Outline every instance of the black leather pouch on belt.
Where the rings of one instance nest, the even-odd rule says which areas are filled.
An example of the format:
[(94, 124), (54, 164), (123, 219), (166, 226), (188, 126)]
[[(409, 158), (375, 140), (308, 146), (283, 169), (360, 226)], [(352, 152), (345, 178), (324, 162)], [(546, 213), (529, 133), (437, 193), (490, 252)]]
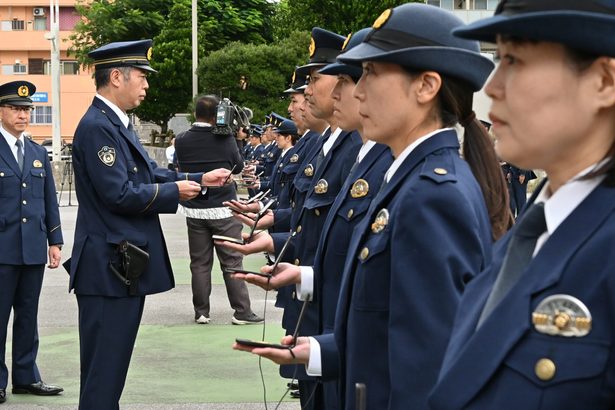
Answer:
[(117, 249), (119, 256), (119, 267), (110, 261), (110, 267), (112, 271), (129, 289), (129, 295), (137, 295), (138, 280), (147, 267), (149, 260), (149, 254), (145, 251), (125, 240), (123, 240), (118, 244)]

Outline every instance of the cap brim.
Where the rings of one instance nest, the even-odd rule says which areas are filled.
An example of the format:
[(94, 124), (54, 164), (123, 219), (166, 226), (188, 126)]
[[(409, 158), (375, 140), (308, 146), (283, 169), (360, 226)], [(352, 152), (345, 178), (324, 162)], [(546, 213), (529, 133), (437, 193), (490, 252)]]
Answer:
[(347, 75), (353, 78), (359, 78), (362, 74), (362, 67), (355, 65), (351, 65), (340, 63), (334, 63), (330, 64), (319, 70), (319, 73), (327, 75), (337, 75), (341, 74), (343, 75)]
[(291, 87), (283, 91), (283, 93), (288, 94), (293, 94), (302, 93), (302, 91), (295, 89)]
[[(431, 46), (427, 47), (412, 47), (386, 52), (365, 43), (366, 47), (358, 51), (356, 55), (340, 56), (340, 60), (356, 63), (364, 61), (387, 62), (418, 70), (433, 70), (446, 75), (464, 80), (471, 85), (474, 91), (480, 90), (494, 67), (494, 62), (476, 52), (452, 47)], [(360, 46), (349, 50), (349, 54)]]
[(32, 100), (28, 99), (21, 98), (19, 99), (9, 99), (1, 101), (0, 100), (0, 105), (24, 106), (33, 106), (33, 104)]
[(392, 51), (387, 51), (377, 47), (365, 42), (364, 42), (343, 53), (338, 56), (338, 61), (347, 64), (356, 65), (360, 65), (362, 61), (371, 60), (380, 56), (387, 55)]
[(604, 38), (615, 38), (615, 16), (595, 13), (565, 10), (548, 11), (510, 15), (498, 15), (477, 21), (468, 25), (453, 30), (453, 34), (457, 37), (494, 43), (498, 34), (516, 37), (523, 39), (554, 42), (563, 44), (571, 47), (594, 52), (600, 55), (613, 55), (615, 48), (614, 42), (605, 42)]
[(154, 73), (157, 73), (157, 70), (153, 69), (151, 66), (147, 65), (132, 65), (132, 67), (140, 69), (146, 71)]

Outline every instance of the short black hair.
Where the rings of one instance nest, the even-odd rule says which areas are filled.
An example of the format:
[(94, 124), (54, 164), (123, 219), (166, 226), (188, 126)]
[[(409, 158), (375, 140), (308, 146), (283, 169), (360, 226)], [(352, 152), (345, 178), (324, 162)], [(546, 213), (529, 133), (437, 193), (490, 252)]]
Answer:
[(219, 98), (214, 95), (203, 95), (197, 97), (195, 101), (195, 116), (197, 121), (212, 122), (216, 119), (217, 107), (220, 101)]
[(94, 77), (96, 89), (98, 90), (108, 85), (110, 81), (110, 74), (114, 69), (118, 69), (123, 75), (125, 79), (129, 79), (131, 71), (132, 71), (133, 67), (126, 67), (120, 66), (122, 67), (112, 67), (108, 68), (96, 69), (94, 73)]

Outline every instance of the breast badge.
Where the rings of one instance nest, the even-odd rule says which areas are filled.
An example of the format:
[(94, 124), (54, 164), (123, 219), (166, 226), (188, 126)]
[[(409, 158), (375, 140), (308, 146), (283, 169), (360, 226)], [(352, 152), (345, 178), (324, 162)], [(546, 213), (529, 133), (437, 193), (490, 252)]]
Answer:
[(108, 146), (103, 146), (98, 153), (99, 158), (103, 164), (110, 167), (114, 165), (116, 157), (115, 149)]
[(324, 179), (320, 179), (315, 186), (314, 190), (316, 194), (323, 194), (327, 192), (328, 188), (328, 182)]
[(42, 162), (38, 159), (33, 161), (33, 167), (36, 168), (42, 168), (43, 166)]
[(295, 154), (291, 156), (290, 161), (292, 163), (298, 162), (299, 158), (298, 154)]
[(581, 337), (585, 336), (591, 331), (592, 323), (592, 319), (591, 314), (587, 307), (578, 299), (572, 296), (563, 294), (556, 294), (543, 299), (538, 305), (532, 315), (532, 322), (536, 330), (541, 333), (569, 337)]
[(357, 179), (353, 184), (350, 193), (352, 198), (359, 198), (363, 197), (367, 195), (369, 191), (369, 185), (367, 181), (363, 179)]
[(304, 171), (304, 175), (309, 177), (313, 176), (314, 172), (314, 168), (312, 164), (308, 164), (305, 168)]
[(377, 234), (383, 231), (386, 227), (388, 223), (389, 219), (389, 213), (387, 209), (383, 207), (378, 213), (374, 221), (371, 226), (371, 229), (373, 233)]

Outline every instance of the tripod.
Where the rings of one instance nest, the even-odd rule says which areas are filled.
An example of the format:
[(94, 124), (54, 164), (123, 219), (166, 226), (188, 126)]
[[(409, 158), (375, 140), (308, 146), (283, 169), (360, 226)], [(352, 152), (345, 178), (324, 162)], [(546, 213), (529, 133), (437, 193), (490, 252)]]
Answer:
[(58, 198), (58, 206), (64, 206), (60, 204), (61, 200), (64, 189), (65, 182), (68, 181), (68, 205), (65, 206), (73, 206), (71, 201), (72, 197), (73, 173), (72, 159), (67, 159), (69, 160), (64, 161), (61, 184), (60, 186), (60, 190)]

